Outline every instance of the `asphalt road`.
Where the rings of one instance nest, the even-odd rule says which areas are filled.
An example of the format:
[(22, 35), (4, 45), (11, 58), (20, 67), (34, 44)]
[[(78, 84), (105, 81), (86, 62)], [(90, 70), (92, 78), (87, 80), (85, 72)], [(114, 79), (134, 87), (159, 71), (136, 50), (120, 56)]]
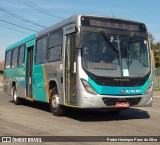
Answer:
[[(36, 102), (30, 102), (26, 105), (19, 105), (17, 106), (13, 104), (11, 96), (7, 95), (2, 91), (0, 91), (0, 136), (160, 136), (160, 99), (154, 97), (153, 106), (151, 107), (145, 108), (134, 108), (127, 110), (122, 111), (120, 114), (116, 115), (103, 110), (70, 110), (70, 113), (65, 116), (59, 117), (52, 116), (48, 104)], [(120, 144), (159, 144), (157, 143), (117, 143)], [(75, 143), (78, 144), (107, 144), (105, 143), (92, 143), (86, 142), (88, 143)], [(76, 144), (74, 143), (56, 143), (59, 144)], [(54, 144), (53, 142), (49, 144)]]

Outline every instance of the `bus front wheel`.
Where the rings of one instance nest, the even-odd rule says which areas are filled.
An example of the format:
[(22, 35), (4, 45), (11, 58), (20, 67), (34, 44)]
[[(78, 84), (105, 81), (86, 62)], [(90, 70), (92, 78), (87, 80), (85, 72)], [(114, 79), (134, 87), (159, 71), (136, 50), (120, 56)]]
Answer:
[(64, 113), (64, 109), (62, 105), (59, 105), (59, 100), (58, 91), (57, 87), (54, 87), (54, 88), (50, 90), (50, 105), (51, 111), (54, 116), (62, 116)]

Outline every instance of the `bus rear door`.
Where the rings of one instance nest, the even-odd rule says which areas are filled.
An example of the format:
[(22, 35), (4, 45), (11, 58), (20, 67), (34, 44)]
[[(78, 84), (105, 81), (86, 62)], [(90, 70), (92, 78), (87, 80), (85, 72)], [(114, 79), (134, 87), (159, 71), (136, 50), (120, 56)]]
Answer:
[(32, 79), (33, 65), (33, 54), (34, 50), (35, 40), (32, 41), (27, 43), (26, 46), (26, 96), (27, 98), (31, 98), (33, 97), (32, 92)]

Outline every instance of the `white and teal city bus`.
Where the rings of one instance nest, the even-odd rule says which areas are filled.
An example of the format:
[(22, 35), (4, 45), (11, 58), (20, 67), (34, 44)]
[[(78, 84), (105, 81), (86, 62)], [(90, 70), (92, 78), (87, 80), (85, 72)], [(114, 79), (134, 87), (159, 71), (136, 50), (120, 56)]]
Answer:
[(147, 30), (145, 24), (129, 20), (109, 17), (104, 17), (84, 15), (74, 15), (69, 18), (28, 37), (6, 48), (4, 76), (4, 90), (13, 97), (14, 104), (20, 104), (24, 100), (32, 100), (50, 103), (52, 113), (57, 116), (62, 115), (66, 107), (85, 108), (100, 108), (113, 109), (119, 111), (124, 108), (148, 106), (152, 106), (153, 86), (153, 78), (152, 61)]

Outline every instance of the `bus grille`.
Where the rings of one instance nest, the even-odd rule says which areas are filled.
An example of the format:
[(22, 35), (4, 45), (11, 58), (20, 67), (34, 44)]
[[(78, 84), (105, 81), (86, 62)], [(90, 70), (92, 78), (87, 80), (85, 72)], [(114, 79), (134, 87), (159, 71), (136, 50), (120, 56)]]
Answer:
[(102, 98), (103, 102), (108, 106), (115, 106), (117, 102), (129, 102), (129, 105), (132, 106), (136, 105), (141, 101), (141, 97), (131, 98), (104, 98), (106, 97)]
[(132, 81), (134, 80), (127, 82), (129, 81), (120, 82), (119, 80), (119, 82), (104, 80), (95, 80), (95, 81), (98, 85), (105, 86), (117, 86), (121, 87), (119, 86), (128, 87), (139, 86), (143, 86), (145, 82), (146, 81), (139, 81), (141, 80), (137, 81)]

